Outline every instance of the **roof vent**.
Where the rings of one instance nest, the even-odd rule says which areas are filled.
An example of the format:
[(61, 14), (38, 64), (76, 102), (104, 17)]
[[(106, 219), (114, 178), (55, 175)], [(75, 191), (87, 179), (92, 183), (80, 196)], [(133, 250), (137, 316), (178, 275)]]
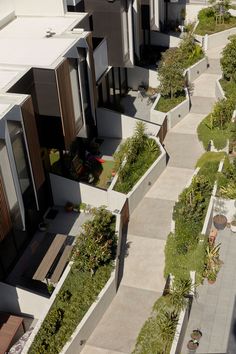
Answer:
[(81, 34), (85, 31), (84, 30), (83, 28), (73, 28), (72, 32), (74, 33)]
[(54, 32), (52, 28), (47, 28), (46, 31), (46, 36), (47, 38), (51, 37), (56, 34), (55, 30)]

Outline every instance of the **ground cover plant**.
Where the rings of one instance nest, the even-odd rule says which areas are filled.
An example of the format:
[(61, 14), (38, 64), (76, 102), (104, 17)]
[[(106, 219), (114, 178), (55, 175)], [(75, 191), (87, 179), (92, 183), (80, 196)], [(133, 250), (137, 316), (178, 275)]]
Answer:
[(211, 34), (225, 30), (236, 26), (236, 17), (230, 15), (228, 11), (230, 7), (230, 2), (227, 0), (221, 1), (211, 1), (212, 6), (206, 8), (199, 11), (198, 18), (199, 22), (197, 27), (195, 33), (200, 35)]
[(218, 196), (227, 199), (236, 199), (236, 159), (234, 158), (232, 162), (230, 161), (228, 157), (225, 157), (222, 172), (218, 174), (218, 180), (217, 178), (218, 184), (218, 188), (217, 192)]
[(232, 116), (235, 106), (235, 102), (233, 98), (234, 97), (230, 97), (226, 99), (225, 98), (218, 101), (214, 104), (213, 110), (199, 125), (197, 130), (199, 139), (203, 144), (204, 147), (207, 151), (210, 140), (212, 140), (214, 144), (215, 148), (219, 150), (225, 147), (228, 139), (230, 139), (232, 134), (234, 130), (234, 123), (231, 122)]
[(187, 280), (183, 279), (178, 280), (174, 281), (173, 287), (156, 301), (153, 307), (152, 314), (145, 323), (142, 328), (137, 339), (135, 348), (132, 354), (148, 354), (152, 353), (169, 354), (178, 321), (180, 311), (187, 306), (189, 295), (192, 289), (192, 285), (190, 279)]
[(160, 149), (157, 143), (154, 139), (148, 137), (145, 131), (145, 124), (139, 121), (136, 126), (135, 131), (132, 137), (128, 138), (120, 147), (118, 151), (114, 155), (115, 164), (115, 168), (118, 173), (118, 179), (114, 187), (116, 191), (124, 193), (128, 193), (158, 157), (160, 154)]
[(198, 61), (203, 58), (204, 54), (201, 47), (195, 43), (194, 37), (191, 32), (190, 33), (186, 33), (184, 38), (181, 42), (179, 48), (169, 48), (166, 52), (162, 54), (162, 58), (160, 64), (158, 68), (158, 77), (160, 81), (160, 84), (158, 89), (161, 95), (161, 97), (155, 108), (155, 109), (163, 112), (167, 112), (172, 109), (180, 103), (185, 99), (185, 84), (184, 73), (185, 69), (192, 65)]
[(29, 350), (29, 354), (55, 354), (60, 353), (64, 345), (70, 338), (79, 323), (97, 297), (99, 293), (109, 279), (113, 266), (116, 250), (115, 217), (103, 207), (92, 210), (93, 218), (85, 223), (82, 231), (78, 238), (75, 246), (73, 250), (73, 265), (49, 312), (44, 321)]
[(188, 278), (190, 270), (195, 270), (198, 282), (202, 280), (204, 269), (204, 261), (206, 246), (205, 238), (201, 236), (201, 233), (210, 198), (218, 168), (219, 162), (222, 157), (222, 153), (206, 153), (198, 162), (200, 169), (198, 173), (193, 179), (191, 185), (180, 194), (179, 198), (174, 207), (173, 218), (175, 222), (175, 228), (174, 233), (170, 233), (168, 237), (165, 249), (165, 276), (167, 277), (170, 273), (175, 275), (177, 278), (182, 277)]

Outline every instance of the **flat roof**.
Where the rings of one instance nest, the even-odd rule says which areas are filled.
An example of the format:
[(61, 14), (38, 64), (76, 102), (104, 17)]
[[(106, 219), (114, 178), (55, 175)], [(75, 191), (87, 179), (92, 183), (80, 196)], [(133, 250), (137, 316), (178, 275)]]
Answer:
[(5, 113), (5, 112), (9, 110), (12, 105), (10, 104), (0, 103), (0, 120), (2, 117)]
[[(68, 36), (64, 35), (64, 32), (69, 31), (83, 18), (87, 15), (79, 13), (75, 16), (47, 17), (18, 17), (0, 30), (0, 64), (29, 66), (36, 67), (46, 67), (50, 66), (72, 46), (79, 38), (85, 35), (72, 35)], [(48, 38), (45, 34), (49, 28), (55, 34)]]

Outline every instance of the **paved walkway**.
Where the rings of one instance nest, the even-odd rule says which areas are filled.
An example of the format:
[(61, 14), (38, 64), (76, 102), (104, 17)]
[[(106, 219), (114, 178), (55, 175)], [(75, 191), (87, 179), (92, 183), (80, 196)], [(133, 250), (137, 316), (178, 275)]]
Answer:
[(196, 162), (204, 151), (197, 138), (196, 129), (200, 121), (210, 112), (215, 100), (215, 88), (214, 84), (220, 73), (210, 69), (194, 82), (194, 90), (191, 111), (185, 118), (168, 133), (164, 142), (166, 150), (170, 157), (167, 168), (165, 170), (149, 191), (131, 216), (128, 231), (129, 256), (125, 259), (124, 274), (121, 285), (115, 298), (98, 325), (88, 340), (82, 354), (128, 354), (133, 350), (139, 331), (151, 312), (154, 301), (161, 295), (165, 282), (163, 277), (164, 265), (164, 249), (167, 237), (170, 231), (173, 205), (193, 173)]

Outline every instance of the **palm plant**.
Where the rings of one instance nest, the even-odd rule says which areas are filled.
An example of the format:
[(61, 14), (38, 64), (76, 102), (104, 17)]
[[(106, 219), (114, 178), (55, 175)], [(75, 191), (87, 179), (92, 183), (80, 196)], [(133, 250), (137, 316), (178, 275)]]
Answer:
[(194, 286), (192, 283), (191, 279), (180, 279), (182, 278), (175, 280), (172, 288), (168, 295), (169, 301), (171, 305), (178, 314), (181, 310), (183, 310), (187, 305), (188, 299), (193, 292), (193, 288)]
[(178, 315), (177, 313), (170, 310), (162, 310), (164, 311), (160, 311), (157, 324), (158, 332), (160, 340), (162, 343), (162, 347), (163, 349), (162, 354), (166, 354), (169, 353), (169, 349), (171, 342), (172, 344), (173, 337), (175, 333), (177, 324), (178, 324)]

